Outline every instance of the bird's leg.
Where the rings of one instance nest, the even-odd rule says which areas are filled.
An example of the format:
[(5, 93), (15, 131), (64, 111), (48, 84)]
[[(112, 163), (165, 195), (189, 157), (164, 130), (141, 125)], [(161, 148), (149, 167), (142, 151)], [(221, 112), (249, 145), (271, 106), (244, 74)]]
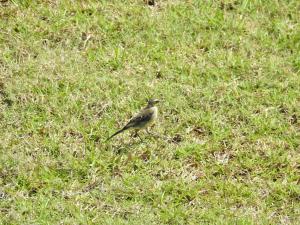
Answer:
[(143, 141), (139, 134), (138, 135), (138, 131), (136, 131), (136, 136), (141, 140), (139, 141)]
[(143, 141), (139, 134), (138, 135), (138, 130), (135, 130), (135, 131), (132, 136), (134, 137), (138, 137), (141, 141)]
[(132, 138), (134, 138), (136, 135), (135, 131), (134, 133), (131, 133), (130, 136)]
[(160, 138), (161, 136), (159, 134), (155, 133), (149, 131), (149, 127), (147, 127), (146, 130), (147, 134), (151, 135), (151, 136)]
[(149, 131), (149, 127), (147, 127), (146, 130), (147, 134), (151, 135), (153, 134)]

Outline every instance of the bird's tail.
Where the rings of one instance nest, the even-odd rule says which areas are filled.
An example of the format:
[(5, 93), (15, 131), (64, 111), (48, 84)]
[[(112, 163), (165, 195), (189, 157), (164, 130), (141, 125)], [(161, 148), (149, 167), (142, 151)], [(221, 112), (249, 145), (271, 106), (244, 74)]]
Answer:
[(123, 127), (125, 128), (123, 128), (120, 130), (116, 132), (108, 138), (107, 137), (107, 142), (109, 140), (118, 134), (123, 132), (129, 128)]

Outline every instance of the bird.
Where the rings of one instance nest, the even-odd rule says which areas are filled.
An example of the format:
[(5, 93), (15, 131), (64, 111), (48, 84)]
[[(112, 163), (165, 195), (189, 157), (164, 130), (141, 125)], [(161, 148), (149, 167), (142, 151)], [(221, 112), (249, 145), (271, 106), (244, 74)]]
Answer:
[[(161, 101), (158, 99), (151, 99), (147, 101), (147, 106), (143, 108), (140, 112), (130, 119), (128, 123), (121, 129), (116, 132), (107, 139), (108, 140), (109, 140), (115, 136), (125, 131), (130, 129), (134, 129), (135, 130), (135, 134), (140, 138), (137, 132), (142, 129), (144, 129), (149, 127), (156, 119), (158, 115), (158, 107), (155, 105)], [(149, 133), (148, 129), (146, 129), (147, 133)]]

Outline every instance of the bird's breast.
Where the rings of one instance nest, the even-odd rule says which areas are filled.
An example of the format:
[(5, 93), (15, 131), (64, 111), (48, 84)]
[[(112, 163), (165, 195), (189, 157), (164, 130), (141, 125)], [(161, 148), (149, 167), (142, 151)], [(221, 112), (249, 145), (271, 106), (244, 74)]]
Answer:
[(157, 107), (153, 107), (153, 120), (155, 120), (157, 118), (158, 114), (158, 108)]

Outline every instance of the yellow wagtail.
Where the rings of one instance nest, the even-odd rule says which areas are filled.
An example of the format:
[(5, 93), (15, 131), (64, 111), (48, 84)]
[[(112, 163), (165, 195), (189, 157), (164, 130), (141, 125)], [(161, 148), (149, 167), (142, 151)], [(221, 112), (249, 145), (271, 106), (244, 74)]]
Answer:
[[(142, 129), (147, 128), (154, 122), (157, 117), (158, 113), (158, 109), (155, 105), (160, 101), (157, 99), (151, 99), (147, 101), (147, 106), (144, 108), (136, 115), (132, 118), (130, 120), (123, 128), (112, 135), (106, 140), (108, 140), (120, 133), (121, 133), (126, 130), (130, 129), (134, 129), (136, 131), (136, 135), (138, 135), (137, 132)], [(147, 132), (148, 133), (149, 133), (148, 129)]]

